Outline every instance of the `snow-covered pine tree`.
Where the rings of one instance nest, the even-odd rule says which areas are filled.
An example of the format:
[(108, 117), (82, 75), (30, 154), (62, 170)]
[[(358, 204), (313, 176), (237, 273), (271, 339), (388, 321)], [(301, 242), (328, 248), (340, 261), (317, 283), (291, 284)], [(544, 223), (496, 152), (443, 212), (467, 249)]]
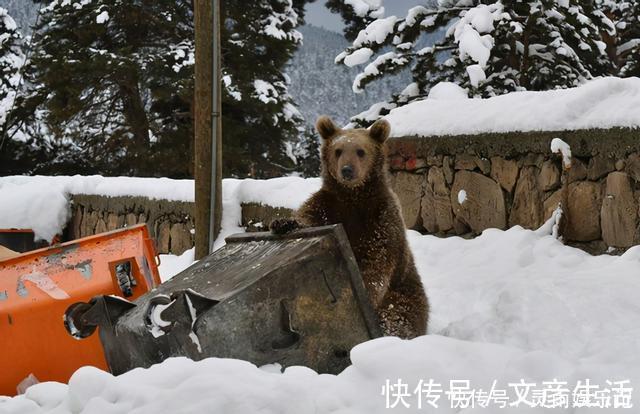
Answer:
[(616, 75), (621, 77), (640, 76), (640, 0), (596, 0), (597, 7), (608, 17), (614, 22), (616, 30), (615, 34), (605, 33), (602, 35), (607, 45), (607, 50), (617, 69)]
[(4, 129), (5, 122), (13, 103), (20, 80), (20, 69), (24, 62), (24, 55), (22, 51), (22, 35), (18, 32), (16, 23), (8, 13), (6, 9), (0, 7), (0, 132)]
[[(369, 124), (395, 107), (427, 96), (432, 87), (443, 81), (453, 82), (465, 89), (470, 96), (488, 97), (519, 90), (543, 90), (576, 86), (590, 77), (612, 73), (613, 68), (600, 33), (615, 33), (613, 23), (587, 0), (538, 0), (516, 1), (441, 0), (435, 7), (418, 6), (410, 9), (404, 18), (392, 16), (377, 19), (360, 32), (350, 47), (336, 58), (337, 62), (352, 66), (360, 65), (372, 60), (354, 80), (353, 91), (359, 92), (374, 80), (411, 66), (413, 82), (387, 102), (378, 103), (352, 119), (358, 124)], [(438, 33), (442, 34), (434, 44), (424, 47), (420, 40), (424, 33)]]
[(384, 15), (384, 8), (381, 0), (327, 0), (326, 6), (330, 11), (340, 14), (345, 24), (344, 33), (347, 40), (353, 41), (361, 30), (376, 19)]
[(16, 23), (4, 8), (0, 8), (0, 176), (11, 174), (15, 172), (23, 165), (31, 165), (32, 150), (28, 143), (15, 141), (11, 139), (8, 128), (10, 122), (11, 112), (14, 108), (14, 100), (21, 81), (20, 71), (25, 59), (22, 49), (23, 42), (21, 34), (18, 32)]
[(227, 0), (222, 3), (225, 19), (222, 34), (224, 84), (222, 101), (223, 129), (223, 172), (227, 175), (261, 177), (275, 176), (294, 171), (297, 166), (287, 154), (288, 148), (295, 144), (301, 131), (300, 116), (288, 91), (289, 80), (285, 73), (286, 66), (297, 47), (301, 44), (302, 36), (295, 28), (303, 22), (305, 0), (261, 0), (249, 2), (241, 0)]
[[(52, 135), (58, 139), (74, 142), (79, 151), (94, 167), (94, 172), (125, 173), (182, 177), (190, 174), (191, 163), (194, 46), (192, 0), (143, 0), (139, 1), (109, 0), (54, 1), (44, 9), (38, 28), (31, 74), (32, 92), (24, 108), (44, 108)], [(287, 91), (287, 77), (282, 71), (302, 38), (294, 28), (302, 22), (305, 0), (263, 0), (252, 2), (228, 0), (223, 3), (224, 22), (222, 36), (224, 84), (223, 93), (223, 120), (224, 174), (239, 176), (267, 176), (292, 171), (295, 166), (286, 154), (288, 141), (295, 141), (298, 134), (298, 113)]]
[[(165, 125), (160, 115), (154, 111), (156, 95), (149, 85), (163, 83), (166, 90), (175, 90), (183, 74), (157, 69), (166, 63), (163, 57), (170, 54), (175, 44), (192, 34), (184, 23), (192, 21), (191, 4), (186, 1), (165, 0), (134, 2), (126, 1), (84, 0), (80, 1), (52, 1), (42, 9), (33, 44), (33, 51), (28, 73), (31, 89), (22, 106), (30, 109), (24, 113), (25, 121), (45, 124), (52, 141), (73, 143), (79, 159), (85, 159), (92, 167), (91, 172), (152, 175), (160, 172), (146, 154), (174, 150), (181, 154), (188, 153), (188, 128), (183, 136), (183, 145), (159, 145), (167, 132), (172, 132), (181, 125)], [(188, 158), (174, 165), (163, 165), (167, 175), (183, 176), (188, 173)], [(35, 114), (44, 114), (44, 119), (36, 119)]]

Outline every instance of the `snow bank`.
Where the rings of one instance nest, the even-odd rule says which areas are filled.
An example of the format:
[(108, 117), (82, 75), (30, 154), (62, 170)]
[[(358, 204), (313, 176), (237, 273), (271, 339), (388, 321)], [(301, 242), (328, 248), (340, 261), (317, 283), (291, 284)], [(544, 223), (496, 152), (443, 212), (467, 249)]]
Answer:
[(36, 239), (43, 239), (49, 241), (57, 234), (61, 233), (69, 217), (69, 194), (84, 194), (114, 196), (143, 196), (152, 199), (160, 199), (186, 201), (194, 201), (194, 185), (192, 180), (175, 180), (164, 178), (143, 178), (88, 176), (57, 176), (53, 177), (43, 176), (10, 176), (0, 178), (0, 228), (20, 228), (33, 229)]
[(296, 209), (314, 192), (321, 187), (321, 178), (280, 177), (268, 180), (240, 179), (223, 179), (223, 214), (220, 233), (214, 244), (214, 250), (224, 245), (224, 239), (232, 234), (242, 232), (241, 221), (241, 204), (252, 202), (278, 207)]
[(165, 178), (113, 177), (93, 176), (77, 176), (16, 176), (0, 177), (0, 191), (4, 191), (9, 183), (18, 186), (23, 190), (37, 186), (47, 187), (68, 194), (82, 194), (112, 196), (141, 196), (153, 199), (159, 199), (179, 201), (194, 201), (194, 185), (193, 180), (177, 180)]
[(493, 132), (532, 131), (554, 131), (620, 127), (640, 128), (640, 78), (629, 78), (623, 79), (610, 77), (593, 80), (580, 87), (568, 89), (539, 92), (516, 92), (487, 99), (470, 99), (453, 101), (426, 99), (393, 110), (385, 118), (392, 124), (391, 132), (393, 137), (474, 134)]
[(635, 364), (635, 371), (640, 370), (640, 357), (633, 349), (640, 349), (640, 304), (635, 298), (640, 290), (640, 245), (630, 249), (622, 256), (592, 256), (581, 250), (566, 246), (551, 236), (517, 227), (505, 231), (488, 229), (475, 239), (465, 240), (457, 237), (442, 239), (409, 231), (409, 238), (419, 271), (427, 288), (433, 311), (430, 322), (430, 332), (476, 342), (492, 342), (516, 347), (529, 351), (540, 350), (554, 353), (568, 359), (615, 365)]
[[(396, 338), (382, 338), (359, 345), (351, 353), (353, 365), (337, 376), (319, 375), (304, 367), (291, 367), (282, 372), (274, 365), (258, 368), (246, 362), (213, 358), (195, 362), (182, 358), (171, 359), (147, 369), (137, 369), (117, 377), (90, 367), (80, 368), (68, 384), (45, 383), (33, 386), (22, 396), (0, 402), (0, 413), (38, 414), (43, 413), (193, 413), (197, 412), (250, 413), (387, 413), (387, 396), (403, 412), (448, 413), (470, 414), (479, 412), (526, 413), (548, 412), (548, 407), (529, 408), (523, 403), (498, 409), (492, 404), (488, 410), (462, 406), (453, 409), (447, 392), (451, 380), (468, 381), (472, 389), (489, 391), (496, 380), (497, 389), (505, 389), (510, 402), (517, 402), (516, 383), (535, 383), (540, 391), (544, 382), (565, 382), (569, 392), (587, 379), (601, 388), (616, 388), (615, 381), (630, 381), (627, 386), (635, 387), (632, 404), (640, 404), (636, 389), (640, 383), (640, 327), (637, 322), (640, 315), (637, 293), (640, 289), (640, 247), (633, 248), (621, 257), (603, 256), (595, 257), (562, 244), (542, 230), (535, 232), (516, 227), (506, 231), (488, 230), (472, 241), (456, 237), (445, 239), (408, 232), (410, 242), (432, 305), (430, 335), (405, 342)], [(419, 398), (429, 380), (442, 385), (442, 392), (435, 408)], [(406, 396), (400, 402), (386, 389), (387, 382), (406, 384)], [(584, 407), (553, 412), (586, 413), (595, 412)]]
[[(137, 369), (117, 377), (88, 366), (76, 371), (69, 384), (43, 383), (30, 387), (23, 397), (0, 399), (0, 413), (42, 414), (141, 413), (171, 412), (176, 414), (201, 412), (248, 413), (387, 413), (387, 397), (408, 412), (473, 414), (479, 412), (526, 413), (548, 412), (546, 407), (527, 408), (523, 403), (498, 409), (492, 404), (488, 411), (462, 406), (452, 408), (447, 392), (451, 380), (469, 381), (472, 389), (488, 391), (496, 381), (497, 387), (507, 391), (510, 403), (517, 401), (514, 388), (508, 384), (536, 383), (540, 391), (543, 382), (564, 382), (569, 390), (587, 379), (601, 388), (615, 388), (615, 381), (630, 381), (636, 408), (640, 403), (637, 390), (640, 383), (640, 302), (636, 299), (640, 288), (640, 247), (631, 248), (622, 256), (591, 256), (580, 250), (565, 246), (549, 234), (553, 221), (535, 232), (516, 227), (506, 230), (487, 230), (471, 241), (456, 237), (443, 239), (408, 231), (409, 242), (431, 303), (430, 335), (407, 341), (386, 337), (358, 345), (351, 353), (353, 365), (338, 376), (320, 375), (304, 367), (291, 367), (282, 372), (274, 365), (258, 368), (244, 361), (211, 358), (197, 363), (183, 358), (170, 359), (149, 369)], [(240, 202), (253, 201), (296, 209), (320, 184), (320, 179), (283, 178), (271, 180), (223, 180), (223, 231), (215, 247), (221, 246), (226, 235), (240, 231)], [(193, 258), (191, 250), (179, 257), (163, 256), (161, 269), (163, 280), (187, 266)], [(442, 385), (442, 393), (435, 408), (419, 398), (429, 380)], [(386, 390), (387, 382), (407, 384), (406, 395), (400, 403)], [(56, 179), (36, 178), (30, 190), (38, 194)], [(18, 176), (0, 180), (0, 188), (20, 185)], [(578, 408), (556, 412), (585, 413), (594, 411)], [(65, 179), (82, 181), (74, 176)]]
[[(90, 367), (82, 368), (75, 373), (68, 386), (46, 383), (29, 388), (25, 396), (0, 404), (0, 412), (5, 407), (21, 414), (58, 413), (130, 413), (134, 414), (219, 412), (227, 414), (266, 413), (292, 414), (315, 413), (388, 413), (386, 398), (382, 393), (387, 380), (394, 382), (399, 380), (409, 385), (404, 402), (410, 406), (402, 412), (447, 413), (477, 413), (478, 409), (450, 409), (446, 396), (442, 394), (437, 410), (424, 402), (420, 409), (413, 391), (422, 379), (448, 385), (450, 378), (467, 379), (474, 387), (489, 390), (494, 379), (506, 389), (508, 383), (518, 383), (522, 377), (528, 382), (550, 381), (554, 378), (567, 378), (569, 383), (589, 377), (600, 378), (603, 369), (593, 364), (571, 362), (544, 352), (526, 352), (502, 345), (472, 343), (433, 335), (405, 341), (394, 338), (383, 338), (357, 346), (352, 352), (353, 365), (338, 376), (321, 375), (302, 367), (291, 367), (281, 373), (272, 367), (258, 368), (248, 363), (236, 360), (210, 359), (194, 362), (184, 358), (171, 359), (145, 370), (138, 369), (117, 377)], [(522, 403), (518, 406), (492, 411), (501, 413), (548, 412), (541, 408), (528, 410)]]
[(46, 182), (34, 182), (31, 186), (26, 186), (0, 181), (0, 229), (7, 229), (15, 228), (20, 229), (33, 229), (37, 240), (43, 239), (50, 242), (55, 235), (60, 233), (69, 218), (68, 198), (55, 188), (48, 186)]
[(182, 255), (162, 254), (159, 255), (160, 260), (160, 264), (158, 268), (161, 281), (164, 282), (187, 268), (194, 263), (195, 253), (195, 248), (191, 248), (183, 253)]

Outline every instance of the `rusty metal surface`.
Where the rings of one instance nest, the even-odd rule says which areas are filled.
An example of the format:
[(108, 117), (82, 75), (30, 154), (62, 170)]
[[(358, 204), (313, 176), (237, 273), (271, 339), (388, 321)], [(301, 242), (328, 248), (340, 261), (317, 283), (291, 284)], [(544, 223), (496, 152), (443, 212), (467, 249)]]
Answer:
[(17, 384), (31, 373), (40, 381), (52, 380), (66, 382), (74, 371), (84, 365), (92, 365), (106, 369), (106, 363), (98, 337), (90, 338), (86, 341), (79, 341), (68, 335), (63, 322), (63, 317), (68, 307), (76, 302), (86, 301), (96, 295), (125, 295), (115, 272), (118, 263), (127, 262), (131, 264), (130, 275), (135, 282), (129, 297), (133, 300), (160, 283), (155, 260), (155, 251), (144, 224), (94, 236), (51, 247), (29, 252), (0, 262), (0, 359), (0, 395), (10, 395), (15, 394)]
[(284, 366), (304, 365), (325, 373), (338, 373), (351, 363), (348, 356), (352, 346), (380, 335), (379, 325), (370, 304), (347, 238), (341, 225), (302, 230), (288, 235), (278, 236), (267, 233), (252, 233), (229, 237), (225, 246), (133, 302), (130, 309), (107, 298), (96, 298), (91, 309), (83, 319), (83, 323), (98, 325), (107, 361), (112, 372), (116, 375), (137, 367), (146, 367), (172, 356), (186, 356), (196, 360), (208, 357), (242, 358), (258, 365), (277, 362)]

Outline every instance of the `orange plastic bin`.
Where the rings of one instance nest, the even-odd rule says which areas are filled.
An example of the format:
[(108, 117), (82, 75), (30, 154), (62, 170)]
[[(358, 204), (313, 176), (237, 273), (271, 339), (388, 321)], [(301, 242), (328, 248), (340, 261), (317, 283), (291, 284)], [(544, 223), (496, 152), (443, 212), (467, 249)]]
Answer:
[(97, 335), (83, 340), (76, 340), (67, 332), (63, 321), (65, 312), (69, 306), (77, 302), (87, 302), (95, 295), (115, 295), (133, 300), (160, 283), (153, 242), (149, 237), (146, 225), (142, 224), (124, 229), (101, 234), (26, 253), (0, 262), (0, 395), (15, 395), (17, 385), (32, 373), (39, 381), (56, 381), (67, 382), (73, 372), (82, 366), (91, 365), (104, 369), (108, 367)]

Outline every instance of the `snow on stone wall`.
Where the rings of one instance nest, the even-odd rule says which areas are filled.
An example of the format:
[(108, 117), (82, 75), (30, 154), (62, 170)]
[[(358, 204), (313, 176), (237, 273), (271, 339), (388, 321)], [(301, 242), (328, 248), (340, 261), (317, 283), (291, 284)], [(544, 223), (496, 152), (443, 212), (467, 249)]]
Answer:
[(619, 127), (640, 127), (640, 78), (633, 77), (623, 79), (610, 77), (593, 80), (580, 87), (540, 92), (516, 92), (487, 99), (468, 99), (462, 94), (454, 90), (447, 94), (441, 94), (436, 98), (428, 98), (393, 110), (385, 117), (391, 124), (393, 137), (420, 136), (424, 137), (450, 135), (511, 132), (516, 131), (561, 131), (591, 129), (595, 128), (604, 129)]

